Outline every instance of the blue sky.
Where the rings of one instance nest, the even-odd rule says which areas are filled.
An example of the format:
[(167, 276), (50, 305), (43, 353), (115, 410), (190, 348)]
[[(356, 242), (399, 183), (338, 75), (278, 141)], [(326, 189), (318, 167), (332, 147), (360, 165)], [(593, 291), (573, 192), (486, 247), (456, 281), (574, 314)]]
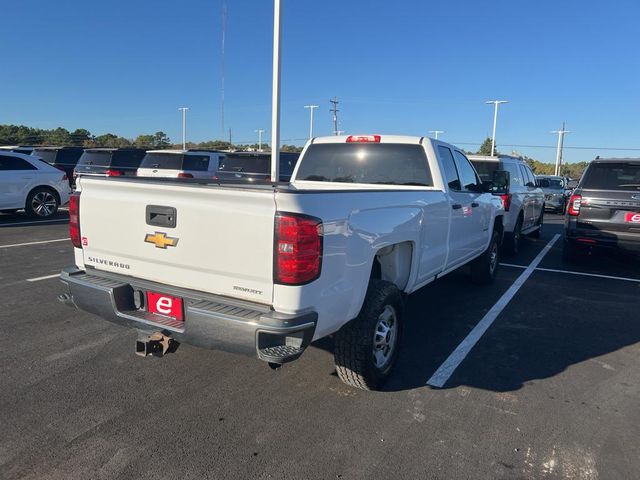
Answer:
[[(330, 97), (340, 99), (340, 129), (350, 133), (394, 133), (424, 135), (430, 130), (446, 130), (441, 138), (472, 150), (491, 132), (492, 108), (483, 101), (496, 98), (511, 101), (499, 110), (497, 147), (508, 154), (513, 148), (543, 161), (555, 160), (555, 148), (511, 147), (507, 144), (555, 146), (556, 137), (549, 132), (567, 121), (567, 146), (640, 148), (640, 66), (638, 30), (640, 2), (616, 0), (606, 3), (588, 0), (484, 1), (283, 0), (282, 99), (282, 139), (301, 144), (308, 134), (308, 111), (302, 106), (311, 102), (321, 106), (316, 112), (316, 135), (331, 133)], [(94, 134), (111, 132), (128, 137), (163, 130), (177, 143), (181, 137), (179, 105), (188, 105), (188, 138), (194, 142), (221, 137), (221, 13), (223, 0), (112, 0), (108, 2), (24, 0), (3, 5), (0, 33), (0, 122), (43, 127), (87, 128)], [(270, 127), (272, 0), (226, 0), (228, 12), (226, 42), (226, 128), (232, 127), (234, 141), (256, 141), (255, 129)], [(640, 151), (584, 150), (565, 149), (566, 161), (590, 160), (595, 156), (640, 156)]]

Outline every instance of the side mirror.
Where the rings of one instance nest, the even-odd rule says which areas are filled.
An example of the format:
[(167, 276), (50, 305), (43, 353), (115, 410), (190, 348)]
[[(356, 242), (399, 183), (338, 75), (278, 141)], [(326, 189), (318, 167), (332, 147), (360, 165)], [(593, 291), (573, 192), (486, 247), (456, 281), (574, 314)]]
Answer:
[(509, 193), (510, 175), (508, 171), (502, 170), (497, 170), (493, 172), (493, 174), (490, 188), (490, 192), (494, 194), (505, 194)]
[(547, 179), (542, 178), (537, 181), (538, 187), (543, 188), (549, 188), (550, 186), (550, 181)]
[(569, 190), (573, 190), (574, 189), (578, 186), (578, 181), (576, 180), (570, 180), (567, 185), (567, 187)]

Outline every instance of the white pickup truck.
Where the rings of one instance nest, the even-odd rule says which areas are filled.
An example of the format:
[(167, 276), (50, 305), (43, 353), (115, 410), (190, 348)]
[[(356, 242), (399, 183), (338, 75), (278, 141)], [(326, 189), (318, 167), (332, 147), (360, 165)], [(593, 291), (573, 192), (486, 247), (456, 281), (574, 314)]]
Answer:
[(244, 353), (278, 366), (295, 359), (315, 340), (334, 334), (336, 371), (344, 382), (363, 389), (379, 389), (395, 363), (402, 326), (405, 296), (467, 263), (474, 283), (492, 282), (498, 265), (498, 252), (503, 232), (503, 208), (499, 198), (490, 194), (461, 150), (440, 141), (420, 137), (367, 135), (320, 137), (307, 142), (289, 184), (240, 185), (201, 180), (81, 177), (70, 203), (70, 231), (75, 253), (75, 266), (64, 269), (60, 277), (69, 289), (59, 300), (113, 322), (138, 329), (137, 354), (163, 354), (177, 341), (202, 347)]

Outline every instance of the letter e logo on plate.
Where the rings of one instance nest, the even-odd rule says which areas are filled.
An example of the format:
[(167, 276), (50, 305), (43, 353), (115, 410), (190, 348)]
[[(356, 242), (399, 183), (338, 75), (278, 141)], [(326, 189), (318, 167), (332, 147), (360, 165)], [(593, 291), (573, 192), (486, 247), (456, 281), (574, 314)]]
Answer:
[(149, 291), (146, 293), (147, 299), (147, 309), (149, 312), (173, 318), (180, 321), (184, 321), (183, 306), (183, 301), (181, 298)]

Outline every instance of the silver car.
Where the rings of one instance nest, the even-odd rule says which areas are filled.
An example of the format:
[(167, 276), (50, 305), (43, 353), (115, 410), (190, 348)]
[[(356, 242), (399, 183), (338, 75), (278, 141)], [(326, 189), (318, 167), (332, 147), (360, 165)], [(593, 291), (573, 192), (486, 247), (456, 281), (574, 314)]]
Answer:
[(545, 197), (545, 210), (550, 210), (556, 213), (564, 213), (567, 204), (568, 196), (567, 178), (560, 176), (540, 175), (536, 177), (538, 184), (542, 189)]

